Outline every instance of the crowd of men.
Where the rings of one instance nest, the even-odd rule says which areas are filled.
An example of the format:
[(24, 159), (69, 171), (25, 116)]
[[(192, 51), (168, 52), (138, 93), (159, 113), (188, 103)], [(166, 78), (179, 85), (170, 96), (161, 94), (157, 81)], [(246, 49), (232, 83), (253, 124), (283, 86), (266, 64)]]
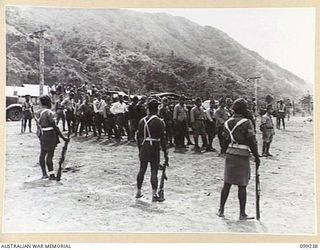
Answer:
[[(89, 135), (90, 133), (99, 138), (107, 135), (109, 139), (113, 138), (119, 141), (126, 137), (125, 141), (135, 142), (139, 121), (147, 115), (147, 109), (148, 97), (143, 96), (139, 99), (136, 95), (131, 99), (127, 96), (117, 95), (119, 96), (108, 95), (106, 90), (97, 88), (93, 85), (90, 90), (86, 84), (76, 88), (59, 84), (51, 89), (51, 97), (54, 101), (53, 106), (57, 125), (62, 124), (62, 130), (67, 131), (76, 136)], [(217, 150), (212, 147), (214, 138), (217, 137), (220, 145), (219, 154), (224, 157), (227, 147), (224, 134), (224, 124), (233, 114), (232, 106), (233, 100), (230, 98), (221, 97), (219, 101), (211, 100), (206, 109), (201, 99), (197, 98), (190, 103), (186, 103), (187, 99), (182, 95), (179, 99), (174, 102), (166, 97), (159, 100), (158, 115), (165, 123), (165, 134), (168, 147), (174, 147), (182, 149), (186, 149), (189, 145), (194, 145), (193, 151), (200, 152), (204, 150), (208, 152)], [(285, 123), (284, 118), (287, 114), (287, 108), (283, 101), (279, 101), (273, 110), (273, 115), (277, 117), (276, 127), (280, 130), (280, 122), (285, 129)], [(247, 118), (251, 120), (256, 130), (255, 105), (255, 100), (249, 100), (245, 98), (248, 105), (247, 114)], [(31, 132), (30, 100), (26, 97), (24, 122), (22, 128), (23, 133), (28, 119), (29, 125), (29, 129)], [(190, 131), (192, 131), (194, 142), (190, 139)], [(202, 146), (200, 144), (199, 137), (201, 137)]]

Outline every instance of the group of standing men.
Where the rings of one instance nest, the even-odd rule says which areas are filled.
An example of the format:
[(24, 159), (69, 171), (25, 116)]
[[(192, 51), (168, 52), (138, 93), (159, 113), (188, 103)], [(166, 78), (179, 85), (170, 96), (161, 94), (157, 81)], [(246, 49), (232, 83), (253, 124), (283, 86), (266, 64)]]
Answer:
[(67, 123), (68, 129), (71, 133), (78, 134), (81, 136), (85, 131), (87, 137), (89, 132), (93, 132), (94, 137), (95, 136), (101, 137), (103, 133), (110, 138), (113, 136), (119, 141), (125, 133), (128, 141), (134, 141), (135, 139), (134, 135), (137, 129), (138, 123), (139, 120), (146, 115), (145, 98), (141, 98), (140, 102), (136, 96), (132, 99), (132, 103), (125, 102), (123, 96), (119, 95), (116, 99), (109, 96), (102, 97), (100, 93), (97, 93), (94, 100), (92, 102), (90, 95), (79, 95), (78, 100), (75, 101), (74, 95), (71, 91), (65, 99), (60, 95), (59, 99), (55, 104), (55, 109), (57, 116), (57, 125), (62, 119), (63, 130), (66, 130), (65, 126), (65, 122)]

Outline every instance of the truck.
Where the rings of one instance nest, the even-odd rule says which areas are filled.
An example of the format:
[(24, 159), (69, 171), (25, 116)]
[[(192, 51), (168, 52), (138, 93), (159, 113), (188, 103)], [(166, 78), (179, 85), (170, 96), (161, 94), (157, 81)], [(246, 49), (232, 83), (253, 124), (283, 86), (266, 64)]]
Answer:
[(21, 120), (22, 116), (22, 105), (23, 104), (19, 103), (19, 98), (16, 96), (6, 96), (6, 120), (17, 121)]

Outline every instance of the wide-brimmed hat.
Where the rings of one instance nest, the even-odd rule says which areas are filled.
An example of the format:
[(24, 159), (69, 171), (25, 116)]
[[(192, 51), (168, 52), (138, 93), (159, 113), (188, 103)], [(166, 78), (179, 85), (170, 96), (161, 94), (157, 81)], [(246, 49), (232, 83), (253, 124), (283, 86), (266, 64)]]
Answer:
[(152, 99), (148, 102), (147, 106), (148, 108), (153, 109), (154, 109), (158, 107), (160, 103), (159, 104), (158, 100), (154, 99)]
[(50, 106), (51, 104), (51, 98), (47, 95), (43, 95), (39, 97), (40, 103), (45, 106)]
[(232, 109), (236, 112), (234, 113), (243, 114), (246, 112), (247, 108), (247, 103), (245, 99), (243, 98), (239, 98), (235, 100), (233, 104)]

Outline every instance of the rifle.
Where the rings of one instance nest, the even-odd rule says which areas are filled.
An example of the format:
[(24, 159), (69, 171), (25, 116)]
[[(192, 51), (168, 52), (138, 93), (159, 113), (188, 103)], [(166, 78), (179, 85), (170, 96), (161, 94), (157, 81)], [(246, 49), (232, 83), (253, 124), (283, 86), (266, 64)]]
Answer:
[[(69, 140), (67, 140), (64, 145), (62, 149), (61, 154), (59, 161), (59, 167), (57, 173), (56, 180), (59, 181), (61, 180), (62, 170), (62, 166), (65, 160), (67, 150), (68, 146)], [(70, 132), (68, 132), (67, 138), (69, 139), (70, 135)]]
[(260, 218), (260, 190), (261, 192), (260, 185), (260, 177), (259, 170), (257, 164), (256, 165), (256, 171), (255, 184), (256, 200), (256, 217), (258, 221)]
[(164, 181), (168, 179), (166, 173), (166, 167), (170, 165), (167, 163), (163, 163), (165, 164), (160, 165), (159, 169), (163, 171), (162, 172), (160, 184), (158, 194), (160, 200), (163, 201), (165, 200), (164, 195)]

